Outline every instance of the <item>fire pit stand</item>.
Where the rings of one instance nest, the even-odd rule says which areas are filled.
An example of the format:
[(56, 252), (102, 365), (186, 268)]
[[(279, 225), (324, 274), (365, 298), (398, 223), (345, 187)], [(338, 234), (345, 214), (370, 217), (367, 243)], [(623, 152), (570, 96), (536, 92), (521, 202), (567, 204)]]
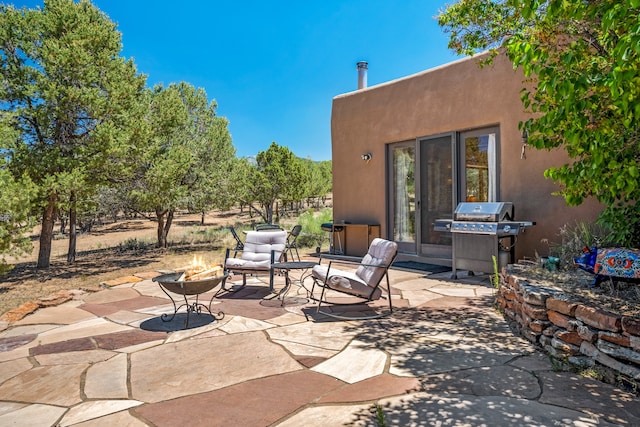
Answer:
[[(182, 273), (178, 272), (160, 275), (152, 280), (159, 283), (160, 287), (169, 298), (173, 305), (175, 311), (171, 314), (162, 314), (160, 319), (164, 322), (169, 322), (175, 317), (179, 310), (185, 307), (187, 313), (185, 329), (189, 328), (189, 318), (191, 313), (201, 314), (203, 309), (207, 311), (216, 321), (222, 320), (225, 314), (221, 311), (216, 314), (212, 313), (211, 308), (211, 304), (213, 300), (218, 293), (224, 286), (228, 273), (224, 273), (224, 275), (200, 280), (186, 281), (178, 281)], [(211, 298), (208, 305), (203, 304), (199, 302), (199, 295), (207, 292), (219, 285), (220, 287)], [(178, 305), (176, 300), (171, 294), (181, 295), (185, 302)], [(188, 296), (195, 296), (195, 300), (189, 301)]]

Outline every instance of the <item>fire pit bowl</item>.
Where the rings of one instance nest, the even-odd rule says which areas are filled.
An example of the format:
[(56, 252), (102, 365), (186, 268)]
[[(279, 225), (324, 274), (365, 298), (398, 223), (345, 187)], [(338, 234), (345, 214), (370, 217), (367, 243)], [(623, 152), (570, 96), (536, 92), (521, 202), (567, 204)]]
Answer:
[(224, 282), (229, 275), (225, 273), (224, 275), (198, 280), (178, 281), (178, 280), (182, 274), (181, 272), (174, 272), (155, 277), (153, 281), (158, 282), (165, 290), (173, 293), (183, 295), (197, 295), (208, 292), (214, 288), (219, 284)]
[[(203, 308), (216, 320), (220, 320), (225, 317), (223, 311), (216, 314), (211, 313), (211, 303), (217, 294), (224, 286), (228, 273), (221, 275), (198, 280), (177, 280), (182, 276), (183, 272), (172, 272), (155, 277), (152, 280), (158, 283), (163, 291), (171, 300), (175, 311), (171, 314), (162, 314), (161, 319), (166, 322), (171, 321), (182, 307), (186, 307), (187, 313), (185, 328), (188, 328), (189, 322), (189, 315), (193, 312), (200, 314)], [(208, 305), (204, 305), (198, 301), (199, 295), (207, 292), (217, 287), (221, 287), (211, 298)], [(178, 307), (176, 300), (171, 294), (181, 295), (184, 300)], [(187, 297), (195, 295), (195, 301), (189, 301)]]

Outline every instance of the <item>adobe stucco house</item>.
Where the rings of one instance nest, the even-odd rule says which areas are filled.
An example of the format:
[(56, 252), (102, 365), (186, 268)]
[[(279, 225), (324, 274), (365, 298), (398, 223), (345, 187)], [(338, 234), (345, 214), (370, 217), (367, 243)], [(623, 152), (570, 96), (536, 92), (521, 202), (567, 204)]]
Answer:
[[(563, 198), (551, 194), (559, 188), (542, 174), (549, 166), (565, 164), (567, 158), (563, 151), (539, 151), (529, 148), (522, 157), (522, 135), (517, 123), (527, 119), (520, 100), (523, 77), (504, 56), (498, 56), (492, 65), (480, 68), (476, 57), (463, 59), (407, 77), (337, 96), (333, 100), (331, 125), (332, 141), (334, 224), (344, 222), (380, 225), (369, 229), (369, 237), (377, 235), (400, 243), (400, 259), (412, 259), (446, 265), (451, 263), (451, 234), (433, 231), (433, 220), (450, 217), (458, 203), (464, 201), (510, 201), (515, 205), (515, 219), (537, 222), (516, 238), (515, 259), (548, 254), (548, 245), (541, 240), (559, 241), (559, 227), (579, 221), (594, 221), (601, 209), (597, 203), (591, 201), (578, 207), (567, 207)], [(347, 245), (361, 239), (342, 235)]]

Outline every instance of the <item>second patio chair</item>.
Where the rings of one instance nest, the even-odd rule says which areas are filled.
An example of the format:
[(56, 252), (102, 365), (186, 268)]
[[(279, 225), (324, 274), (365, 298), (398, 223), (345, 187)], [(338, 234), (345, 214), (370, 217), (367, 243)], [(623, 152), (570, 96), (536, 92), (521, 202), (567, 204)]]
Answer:
[(244, 248), (244, 244), (237, 233), (234, 227), (230, 226), (229, 229), (236, 242), (236, 247), (232, 250), (234, 250), (234, 257), (236, 257), (238, 252), (241, 252)]
[[(317, 312), (334, 318), (350, 320), (359, 319), (375, 319), (390, 314), (393, 310), (388, 270), (397, 256), (397, 243), (379, 238), (375, 238), (371, 243), (367, 253), (354, 272), (340, 270), (332, 267), (333, 261), (326, 265), (321, 264), (314, 267), (312, 271), (313, 285), (311, 292), (312, 297), (316, 285), (322, 288), (318, 303)], [(321, 310), (321, 306), (340, 305), (353, 305), (357, 303), (367, 303), (382, 298), (382, 292), (381, 285), (383, 278), (386, 279), (386, 297), (389, 303), (389, 310), (379, 314), (358, 316), (347, 316)], [(334, 296), (330, 302), (328, 293), (333, 291), (348, 295), (347, 301), (338, 302)]]
[(246, 286), (246, 275), (269, 274), (269, 283), (270, 291), (274, 290), (274, 271), (272, 267), (274, 263), (282, 261), (284, 258), (287, 236), (287, 231), (281, 231), (263, 232), (255, 231), (248, 231), (246, 237), (240, 258), (232, 257), (229, 256), (232, 249), (227, 248), (225, 256), (224, 271), (243, 274), (243, 282), (242, 287)]
[(294, 250), (298, 261), (300, 261), (300, 257), (298, 251), (297, 243), (297, 239), (302, 229), (302, 225), (295, 225), (292, 229), (288, 236), (286, 244), (286, 251), (290, 257), (290, 261), (295, 261)]

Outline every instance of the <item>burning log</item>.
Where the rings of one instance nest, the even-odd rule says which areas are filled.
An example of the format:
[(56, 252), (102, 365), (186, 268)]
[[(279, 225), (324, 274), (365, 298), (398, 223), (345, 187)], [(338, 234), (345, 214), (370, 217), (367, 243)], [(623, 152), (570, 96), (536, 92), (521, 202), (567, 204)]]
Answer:
[(177, 280), (178, 282), (187, 281), (204, 280), (221, 276), (223, 275), (223, 267), (219, 264), (206, 265), (200, 256), (200, 258), (194, 256), (194, 259), (190, 265), (175, 269), (176, 272), (183, 272)]
[(213, 267), (201, 272), (193, 274), (190, 276), (185, 277), (185, 281), (194, 280), (201, 280), (213, 277), (221, 276), (223, 269), (221, 265), (217, 265)]

